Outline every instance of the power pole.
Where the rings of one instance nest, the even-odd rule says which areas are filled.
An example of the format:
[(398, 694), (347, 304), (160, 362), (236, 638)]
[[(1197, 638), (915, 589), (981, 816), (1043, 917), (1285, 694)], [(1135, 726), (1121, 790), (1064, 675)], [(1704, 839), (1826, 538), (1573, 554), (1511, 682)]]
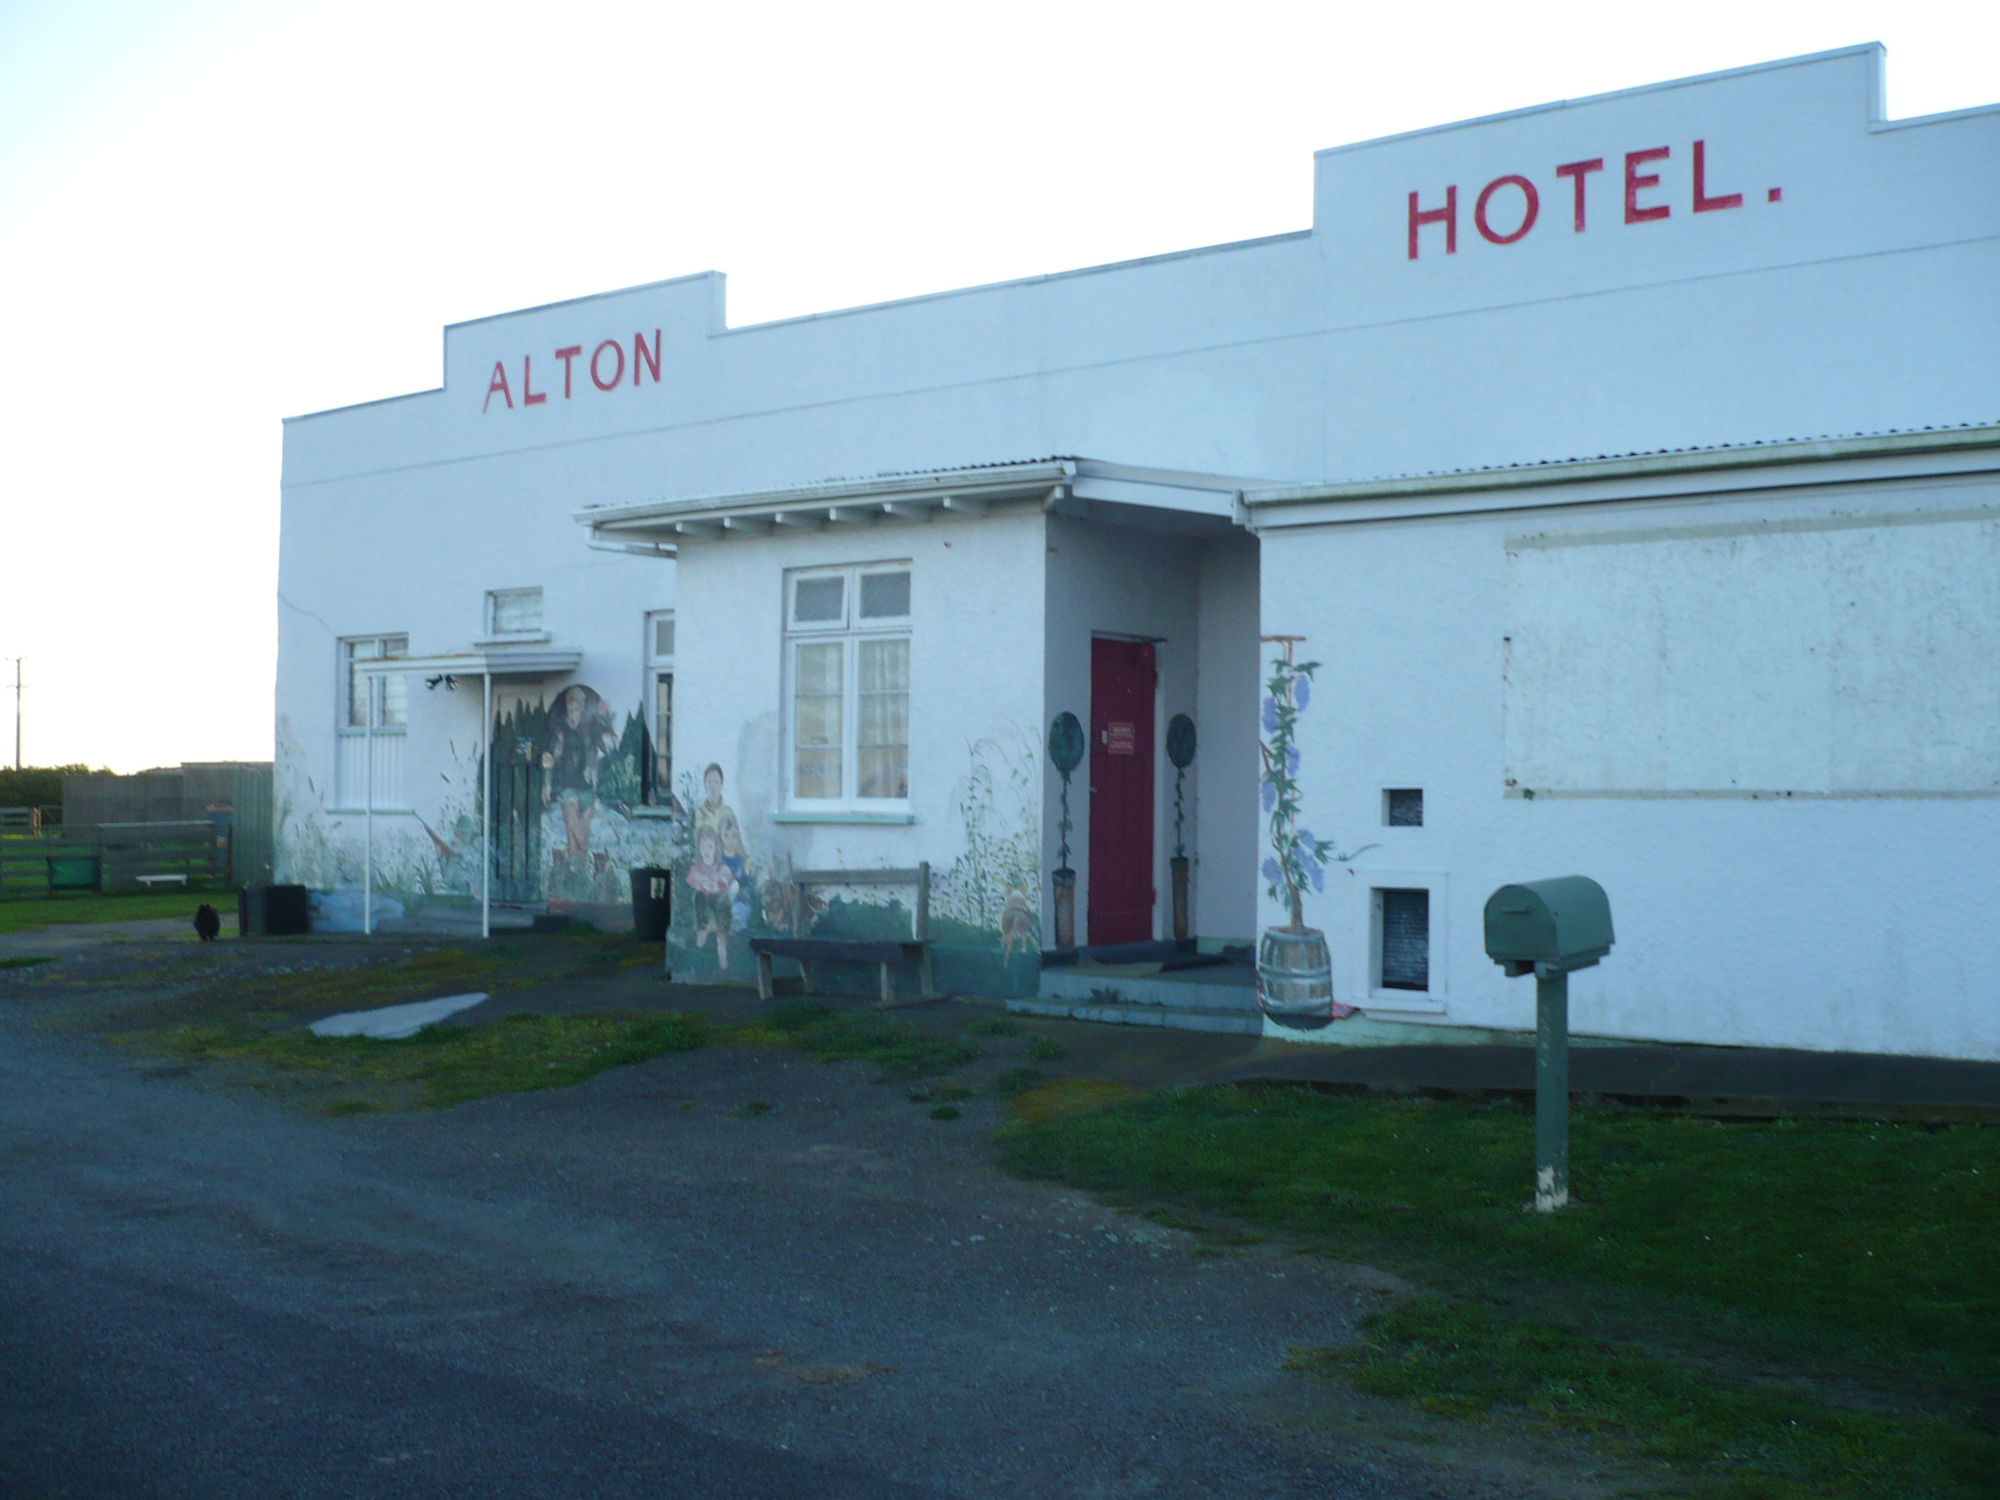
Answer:
[(16, 700), (14, 769), (18, 772), (22, 769), (22, 687), (21, 668), (23, 659), (15, 656), (12, 660), (16, 668), (15, 695)]

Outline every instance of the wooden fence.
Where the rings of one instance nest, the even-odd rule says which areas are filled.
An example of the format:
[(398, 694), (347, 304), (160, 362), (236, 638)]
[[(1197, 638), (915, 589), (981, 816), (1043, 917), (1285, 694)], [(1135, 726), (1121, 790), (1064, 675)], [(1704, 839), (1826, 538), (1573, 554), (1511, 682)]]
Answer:
[(231, 883), (230, 842), (211, 821), (195, 820), (176, 822), (127, 823), (0, 833), (0, 899), (42, 896), (73, 891), (116, 891), (174, 886), (205, 888)]

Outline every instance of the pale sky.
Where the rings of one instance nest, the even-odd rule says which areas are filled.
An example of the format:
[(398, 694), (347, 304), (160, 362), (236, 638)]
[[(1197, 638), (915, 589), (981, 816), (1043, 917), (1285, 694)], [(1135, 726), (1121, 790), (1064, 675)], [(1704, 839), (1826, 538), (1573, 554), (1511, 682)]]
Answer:
[(2000, 102), (2000, 5), (1916, 0), (1882, 3), (1491, 4), (1047, 3), (712, 4), (395, 0), (0, 0), (0, 760), (13, 760), (13, 661), (24, 657), (23, 760), (135, 768), (205, 759), (269, 759), (272, 748), (281, 418), (438, 386), (444, 324), (709, 269), (727, 272), (731, 326), (1308, 227), (1314, 150), (1480, 115), (1869, 41), (1885, 43), (1892, 117)]

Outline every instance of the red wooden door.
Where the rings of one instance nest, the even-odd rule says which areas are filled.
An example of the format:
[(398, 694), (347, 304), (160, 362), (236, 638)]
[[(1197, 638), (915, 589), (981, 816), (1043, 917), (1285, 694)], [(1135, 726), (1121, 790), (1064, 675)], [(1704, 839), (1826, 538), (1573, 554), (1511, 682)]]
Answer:
[(1154, 647), (1149, 643), (1092, 639), (1092, 683), (1087, 941), (1091, 944), (1143, 941), (1153, 937), (1154, 705), (1156, 675)]

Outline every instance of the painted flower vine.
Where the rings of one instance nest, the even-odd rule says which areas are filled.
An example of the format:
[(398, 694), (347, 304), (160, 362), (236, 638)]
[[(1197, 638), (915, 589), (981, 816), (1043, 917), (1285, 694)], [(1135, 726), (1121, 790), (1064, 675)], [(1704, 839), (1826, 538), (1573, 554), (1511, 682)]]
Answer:
[(1264, 771), (1260, 790), (1270, 850), (1261, 867), (1271, 898), (1288, 904), (1291, 931), (1305, 931), (1303, 903), (1305, 890), (1322, 891), (1328, 863), (1345, 863), (1366, 849), (1345, 854), (1301, 825), (1302, 805), (1299, 777), (1302, 756), (1297, 743), (1299, 718), (1310, 704), (1313, 679), (1320, 663), (1291, 661), (1291, 641), (1280, 637), (1286, 644), (1286, 656), (1273, 659), (1262, 709), (1263, 737), (1260, 742)]

